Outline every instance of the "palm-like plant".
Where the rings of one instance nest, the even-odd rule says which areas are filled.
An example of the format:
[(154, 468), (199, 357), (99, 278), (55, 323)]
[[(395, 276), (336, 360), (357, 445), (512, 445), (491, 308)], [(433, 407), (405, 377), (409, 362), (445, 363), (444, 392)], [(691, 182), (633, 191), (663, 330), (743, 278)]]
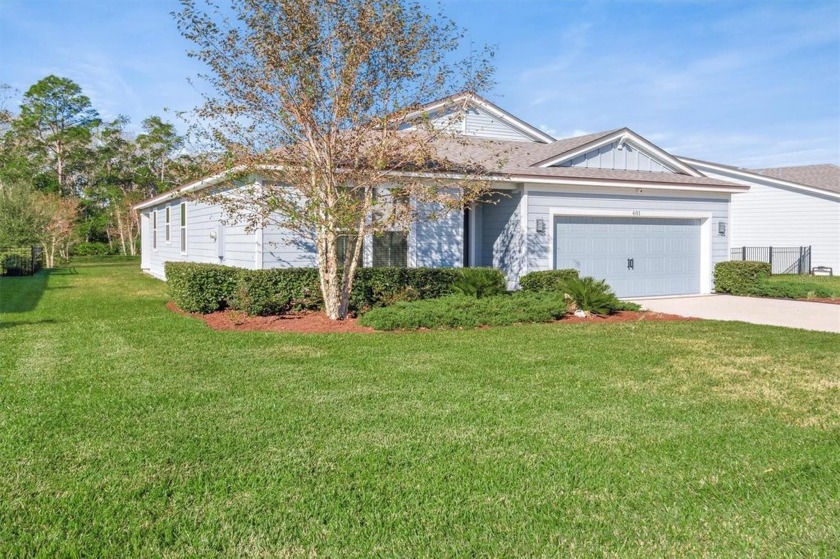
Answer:
[(577, 309), (600, 315), (607, 315), (613, 313), (621, 307), (621, 303), (604, 280), (597, 280), (591, 277), (566, 279), (560, 287), (564, 293), (574, 304)]
[(470, 297), (481, 298), (486, 296), (499, 295), (506, 292), (506, 288), (504, 276), (497, 269), (485, 268), (465, 268), (461, 270), (460, 277), (453, 283), (452, 288), (455, 293)]

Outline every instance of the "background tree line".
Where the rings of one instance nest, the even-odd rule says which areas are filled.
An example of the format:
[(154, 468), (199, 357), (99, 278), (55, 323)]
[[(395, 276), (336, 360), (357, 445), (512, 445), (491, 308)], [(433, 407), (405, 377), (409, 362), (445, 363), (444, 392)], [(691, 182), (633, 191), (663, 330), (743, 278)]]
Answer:
[(70, 79), (49, 75), (31, 86), (24, 94), (17, 110), (6, 108), (15, 93), (7, 84), (0, 86), (3, 102), (0, 106), (0, 246), (43, 245), (48, 267), (52, 266), (56, 257), (66, 258), (75, 246), (79, 252), (103, 252), (135, 255), (139, 248), (139, 217), (130, 207), (141, 200), (166, 191), (203, 175), (209, 164), (207, 156), (188, 153), (185, 140), (172, 124), (155, 115), (142, 120), (142, 133), (134, 134), (128, 130), (129, 118), (121, 116), (111, 121), (103, 120), (81, 88)]

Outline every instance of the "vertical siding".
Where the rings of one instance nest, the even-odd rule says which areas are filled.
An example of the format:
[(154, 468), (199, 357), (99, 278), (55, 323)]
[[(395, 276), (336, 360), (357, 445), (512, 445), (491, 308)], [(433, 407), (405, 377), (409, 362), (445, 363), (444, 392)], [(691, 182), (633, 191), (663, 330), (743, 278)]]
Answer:
[(597, 148), (557, 165), (563, 167), (578, 167), (623, 170), (644, 171), (662, 173), (675, 173), (673, 171), (655, 158), (627, 143), (621, 150), (617, 149), (618, 140)]
[(481, 248), (479, 255), (479, 265), (495, 267), (503, 271), (508, 279), (509, 286), (512, 288), (518, 285), (518, 279), (523, 270), (522, 251), (522, 231), (519, 213), (520, 203), (522, 198), (521, 193), (499, 193), (494, 197), (492, 202), (483, 204), (481, 208), (481, 232), (480, 236)]
[(734, 194), (732, 198), (732, 222), (730, 233), (733, 247), (744, 246), (812, 246), (812, 266), (832, 266), (836, 275), (840, 269), (840, 201), (821, 194), (792, 189), (772, 184), (758, 178), (747, 180), (698, 167), (709, 176), (751, 186), (749, 192)]
[[(165, 280), (164, 263), (170, 261), (216, 263), (252, 269), (255, 267), (256, 251), (256, 238), (254, 233), (246, 233), (244, 225), (224, 224), (221, 239), (213, 239), (211, 233), (217, 234), (222, 220), (222, 207), (184, 198), (176, 198), (145, 210), (151, 216), (152, 211), (158, 211), (158, 235), (157, 250), (151, 249), (151, 239), (141, 243), (144, 250), (148, 250), (148, 272), (157, 277)], [(187, 253), (182, 255), (180, 248), (180, 202), (187, 200)], [(169, 244), (165, 240), (164, 225), (165, 207), (171, 207), (172, 236)], [(222, 257), (217, 256), (220, 252), (216, 242), (223, 242)], [(147, 234), (150, 236), (152, 232), (150, 223)]]
[(710, 242), (711, 263), (709, 269), (713, 270), (715, 263), (728, 260), (729, 237), (718, 236), (718, 222), (729, 223), (729, 195), (713, 194), (706, 196), (694, 192), (689, 195), (670, 194), (637, 196), (588, 192), (557, 192), (541, 185), (528, 185), (528, 221), (527, 225), (528, 259), (528, 271), (547, 270), (551, 268), (551, 251), (555, 249), (550, 244), (549, 234), (536, 234), (536, 219), (545, 219), (547, 232), (553, 225), (550, 210), (554, 208), (616, 210), (640, 210), (643, 216), (645, 211), (694, 211), (711, 213)]

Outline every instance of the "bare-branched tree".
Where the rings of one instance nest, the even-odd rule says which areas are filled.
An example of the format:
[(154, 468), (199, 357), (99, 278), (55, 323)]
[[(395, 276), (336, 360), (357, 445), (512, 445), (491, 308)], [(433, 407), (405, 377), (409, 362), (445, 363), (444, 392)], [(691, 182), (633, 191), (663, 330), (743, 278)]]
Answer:
[(220, 150), (226, 154), (225, 167), (240, 187), (209, 191), (202, 195), (223, 206), (227, 219), (245, 223), (251, 230), (274, 223), (315, 244), (325, 309), (331, 319), (343, 319), (348, 311), (349, 294), (361, 258), (363, 238), (386, 231), (405, 230), (421, 213), (423, 219), (434, 219), (479, 200), (489, 188), (489, 169), (462, 157), (457, 165), (438, 155), (438, 145), (463, 116), (450, 110), (448, 127), (431, 125), (441, 115), (418, 112), (423, 103), (462, 91), (481, 91), (490, 86), (492, 49), (486, 47), (456, 61), (464, 31), (442, 14), (429, 15), (418, 3), (401, 0), (243, 0), (224, 8), (210, 2), (200, 7), (192, 0), (184, 0), (182, 10), (175, 15), (180, 31), (197, 46), (190, 54), (207, 64), (210, 71), (203, 76), (211, 87), (196, 115)]

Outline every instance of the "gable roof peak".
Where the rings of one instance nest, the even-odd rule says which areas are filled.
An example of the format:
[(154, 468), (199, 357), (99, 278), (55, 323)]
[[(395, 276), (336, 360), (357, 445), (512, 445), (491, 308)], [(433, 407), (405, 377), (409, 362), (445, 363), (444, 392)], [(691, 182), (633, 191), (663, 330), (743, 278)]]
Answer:
[(436, 111), (463, 101), (465, 106), (470, 105), (480, 108), (510, 126), (518, 130), (537, 143), (549, 144), (555, 141), (553, 137), (536, 127), (524, 121), (473, 91), (465, 90), (422, 105), (405, 117), (407, 121), (425, 113)]

